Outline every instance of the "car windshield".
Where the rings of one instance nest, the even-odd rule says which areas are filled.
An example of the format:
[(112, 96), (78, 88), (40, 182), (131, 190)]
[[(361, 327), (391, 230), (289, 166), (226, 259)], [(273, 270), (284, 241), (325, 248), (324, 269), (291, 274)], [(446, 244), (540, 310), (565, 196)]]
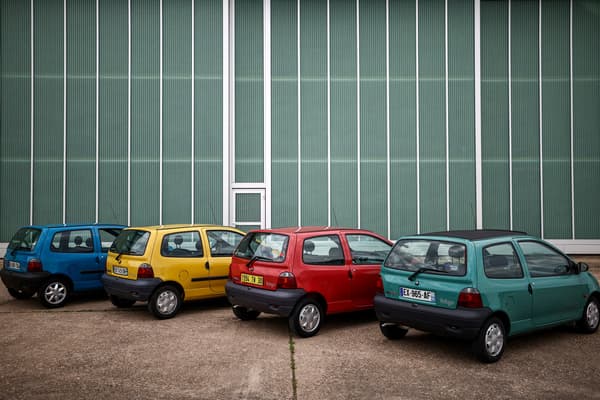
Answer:
[(8, 250), (21, 250), (32, 251), (35, 247), (41, 234), (41, 230), (39, 229), (27, 227), (19, 229), (13, 236), (8, 246)]
[(466, 272), (466, 247), (462, 244), (435, 240), (411, 239), (398, 241), (389, 254), (384, 264), (385, 268), (386, 267), (421, 273), (442, 273), (445, 275), (464, 276)]
[(112, 244), (110, 248), (111, 252), (122, 254), (137, 255), (143, 255), (150, 236), (150, 233), (146, 231), (136, 230), (123, 230), (117, 237)]
[(284, 235), (265, 232), (249, 232), (240, 243), (235, 251), (234, 255), (238, 257), (249, 259), (255, 258), (277, 262), (281, 262), (285, 259), (285, 255), (288, 244), (288, 236)]

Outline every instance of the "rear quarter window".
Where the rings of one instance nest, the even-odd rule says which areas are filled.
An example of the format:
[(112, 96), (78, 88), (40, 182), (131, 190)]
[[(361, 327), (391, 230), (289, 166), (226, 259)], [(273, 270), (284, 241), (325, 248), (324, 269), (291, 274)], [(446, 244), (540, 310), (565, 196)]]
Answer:
[(523, 278), (524, 275), (523, 270), (512, 244), (508, 243), (502, 243), (485, 247), (483, 251), (484, 274), (489, 278), (496, 279), (508, 279)]
[(188, 232), (179, 232), (165, 235), (163, 238), (161, 248), (161, 255), (165, 257), (203, 257), (203, 247), (199, 232), (195, 231), (190, 231)]
[(87, 229), (80, 230), (75, 230), (63, 231), (55, 233), (52, 239), (51, 246), (51, 251), (65, 253), (86, 253), (93, 252), (94, 250), (93, 238), (91, 230)]
[(323, 236), (318, 236), (305, 239), (303, 243), (303, 250), (302, 259), (305, 264), (322, 265), (344, 265), (345, 263), (343, 252), (340, 239), (337, 235), (325, 235)]

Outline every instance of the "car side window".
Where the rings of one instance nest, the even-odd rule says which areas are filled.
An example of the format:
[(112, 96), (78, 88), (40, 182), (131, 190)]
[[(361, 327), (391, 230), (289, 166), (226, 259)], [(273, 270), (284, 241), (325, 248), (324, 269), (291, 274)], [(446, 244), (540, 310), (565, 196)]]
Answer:
[(165, 257), (187, 258), (192, 257), (203, 257), (203, 251), (202, 242), (198, 231), (190, 231), (188, 232), (180, 232), (164, 235), (161, 246), (161, 255)]
[(551, 248), (541, 243), (533, 241), (522, 241), (518, 243), (520, 246), (526, 261), (528, 270), (531, 277), (542, 277), (568, 275), (571, 271), (571, 263), (568, 258)]
[(304, 264), (323, 265), (344, 265), (345, 263), (343, 252), (340, 240), (337, 235), (325, 235), (323, 236), (316, 236), (304, 240), (303, 245), (303, 252), (302, 256)]
[(101, 248), (102, 252), (107, 253), (113, 242), (118, 235), (121, 231), (121, 229), (111, 228), (103, 228), (99, 229), (99, 233), (101, 244)]
[(364, 234), (348, 234), (346, 237), (352, 256), (352, 260), (353, 264), (361, 265), (362, 264), (378, 264), (384, 261), (391, 248), (389, 244), (375, 237)]
[(522, 278), (524, 277), (523, 270), (515, 251), (511, 243), (502, 243), (485, 247), (483, 251), (484, 274), (489, 278), (496, 279), (509, 279)]
[(62, 231), (54, 234), (51, 244), (51, 251), (55, 252), (70, 253), (88, 253), (94, 251), (94, 245), (91, 230), (85, 229), (80, 230)]
[(206, 232), (210, 247), (210, 252), (213, 257), (231, 257), (235, 249), (244, 236), (239, 233), (225, 230), (211, 230)]

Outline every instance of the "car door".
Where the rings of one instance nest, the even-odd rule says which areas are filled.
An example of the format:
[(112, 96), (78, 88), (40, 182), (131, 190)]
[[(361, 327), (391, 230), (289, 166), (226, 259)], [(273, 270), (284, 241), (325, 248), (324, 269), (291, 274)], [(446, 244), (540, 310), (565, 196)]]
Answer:
[(339, 235), (335, 234), (307, 236), (301, 243), (302, 249), (302, 259), (298, 260), (300, 265), (294, 266), (294, 273), (300, 286), (307, 291), (321, 294), (327, 302), (327, 313), (333, 313), (352, 309), (352, 303), (350, 269), (350, 261), (345, 255)]
[(531, 289), (533, 297), (533, 308), (532, 312), (534, 324), (538, 327), (551, 325), (579, 318), (584, 306), (587, 292), (585, 283), (580, 274), (576, 273), (571, 262), (566, 256), (542, 242), (531, 240), (523, 240), (518, 242), (521, 251), (523, 255), (531, 283)]
[(346, 243), (351, 256), (351, 265), (349, 271), (352, 301), (353, 305), (356, 309), (369, 308), (373, 307), (373, 301), (375, 294), (377, 281), (379, 277), (381, 266), (391, 248), (391, 244), (371, 235), (361, 233), (345, 234)]
[(206, 266), (207, 259), (202, 238), (199, 230), (190, 230), (165, 233), (161, 241), (160, 254), (161, 258), (160, 262), (161, 266), (161, 279), (177, 281), (182, 285), (185, 291), (185, 298), (190, 299), (201, 298), (211, 294), (209, 272)]
[(100, 262), (94, 250), (94, 246), (92, 230), (88, 228), (79, 228), (59, 231), (53, 235), (50, 247), (50, 252), (52, 257), (52, 261), (50, 266), (50, 272), (60, 274), (65, 274), (72, 280), (75, 290), (85, 290), (103, 287), (100, 281), (100, 277), (104, 270), (104, 266)]
[(225, 293), (225, 285), (227, 281), (233, 252), (243, 237), (243, 235), (235, 231), (224, 229), (218, 229), (208, 229), (204, 231), (204, 243), (207, 247), (206, 251), (208, 256), (204, 266), (208, 273), (209, 281), (209, 285), (212, 292), (221, 294)]

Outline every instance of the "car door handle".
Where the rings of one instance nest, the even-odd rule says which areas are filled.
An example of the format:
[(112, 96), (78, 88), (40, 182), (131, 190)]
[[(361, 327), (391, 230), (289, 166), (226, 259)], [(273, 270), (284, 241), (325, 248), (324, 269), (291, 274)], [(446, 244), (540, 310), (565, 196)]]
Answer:
[(531, 284), (532, 283), (528, 284), (528, 290), (529, 294), (533, 294), (533, 288)]
[(349, 279), (352, 279), (353, 278), (353, 274), (351, 269), (348, 269), (348, 275)]
[(210, 270), (210, 266), (208, 261), (206, 261), (205, 264), (205, 268), (206, 270)]
[(100, 263), (100, 259), (97, 255), (96, 258), (96, 263), (100, 264), (98, 263)]

